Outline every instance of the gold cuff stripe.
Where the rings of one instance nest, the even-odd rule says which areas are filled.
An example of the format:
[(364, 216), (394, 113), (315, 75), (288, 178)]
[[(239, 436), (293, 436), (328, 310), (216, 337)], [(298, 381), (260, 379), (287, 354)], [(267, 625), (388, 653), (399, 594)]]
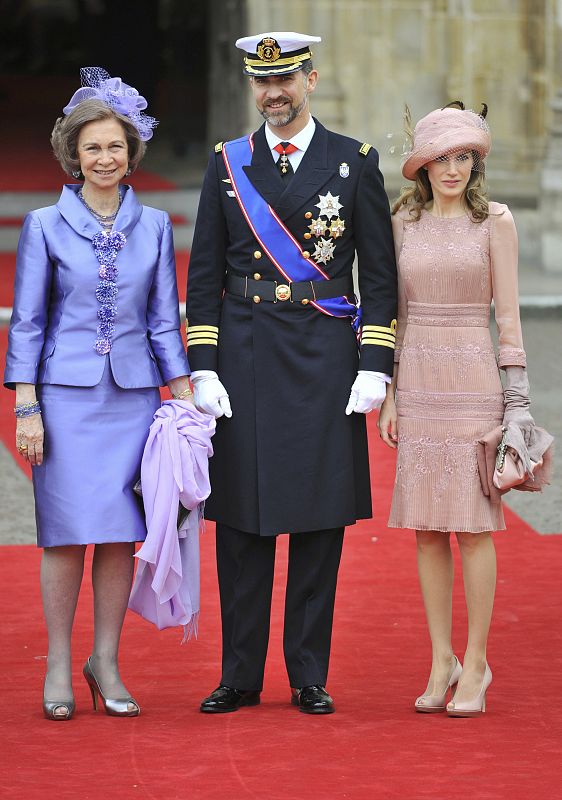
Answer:
[(395, 336), (388, 334), (376, 333), (370, 333), (372, 334), (367, 333), (362, 335), (361, 341), (383, 340), (388, 341), (395, 344)]
[(394, 335), (395, 328), (383, 326), (373, 325), (363, 325), (361, 329), (365, 332), (370, 331), (375, 331), (393, 334)]
[(366, 333), (361, 338), (362, 343), (366, 341), (369, 342), (377, 341), (384, 342), (391, 342), (393, 345), (396, 341), (393, 336), (387, 336), (386, 333)]
[(247, 57), (244, 58), (244, 63), (250, 67), (255, 67), (259, 66), (268, 68), (272, 64), (274, 64), (276, 69), (279, 66), (294, 64), (310, 59), (313, 54), (309, 51), (295, 56), (283, 58), (279, 58), (272, 62), (267, 62), (260, 59), (251, 59)]
[(383, 340), (388, 341), (395, 344), (395, 338), (389, 335), (383, 334), (363, 334), (360, 341), (373, 340)]
[(202, 332), (188, 333), (187, 338), (188, 341), (192, 341), (196, 339), (205, 338), (213, 339), (214, 341), (218, 341), (218, 335), (210, 332), (200, 331)]
[(188, 333), (202, 331), (216, 333), (218, 334), (219, 329), (217, 326), (205, 325), (189, 325), (187, 329)]
[(187, 340), (187, 345), (189, 346), (204, 343), (210, 343), (216, 346), (218, 345), (218, 340), (211, 338), (206, 337), (202, 336), (204, 337), (199, 337)]
[(366, 345), (375, 346), (384, 346), (394, 350), (394, 344), (390, 342), (382, 340), (378, 341), (371, 341), (367, 340), (369, 341), (362, 341), (361, 344), (362, 346)]

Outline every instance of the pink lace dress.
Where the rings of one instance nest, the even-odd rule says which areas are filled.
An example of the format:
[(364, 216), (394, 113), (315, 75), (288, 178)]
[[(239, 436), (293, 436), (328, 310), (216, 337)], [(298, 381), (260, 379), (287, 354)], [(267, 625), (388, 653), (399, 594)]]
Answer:
[[(514, 220), (506, 205), (490, 203), (490, 217), (482, 223), (473, 223), (469, 217), (437, 218), (424, 210), (419, 221), (410, 221), (405, 208), (392, 217), (399, 277), (399, 302), (395, 361), (399, 364), (396, 399), (398, 414), (398, 461), (389, 526), (422, 530), (480, 532), (505, 529), (502, 506), (490, 503), (481, 489), (477, 466), (476, 440), (503, 421), (503, 394), (498, 367), (526, 364), (519, 314), (517, 273), (518, 249)], [(499, 337), (499, 352), (497, 361), (489, 331), (489, 313), (493, 297)]]

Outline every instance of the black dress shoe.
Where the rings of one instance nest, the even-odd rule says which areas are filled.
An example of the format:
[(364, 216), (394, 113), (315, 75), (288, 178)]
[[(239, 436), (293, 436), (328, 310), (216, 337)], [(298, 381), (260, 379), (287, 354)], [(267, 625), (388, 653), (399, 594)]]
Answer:
[(291, 703), (298, 706), (300, 711), (304, 713), (317, 714), (327, 714), (334, 713), (335, 709), (333, 699), (326, 691), (324, 687), (317, 685), (313, 685), (304, 687), (300, 689), (291, 689), (292, 694)]
[(207, 713), (226, 713), (236, 711), (242, 706), (254, 706), (260, 704), (260, 691), (245, 691), (231, 688), (221, 685), (206, 698), (202, 702), (200, 706), (201, 711)]

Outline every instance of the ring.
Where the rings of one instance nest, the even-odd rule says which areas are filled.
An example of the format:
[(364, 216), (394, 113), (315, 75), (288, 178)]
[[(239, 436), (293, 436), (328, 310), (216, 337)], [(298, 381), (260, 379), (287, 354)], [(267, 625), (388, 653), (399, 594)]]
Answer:
[(24, 452), (28, 450), (28, 446), (23, 444), (18, 445), (18, 449), (20, 452)]

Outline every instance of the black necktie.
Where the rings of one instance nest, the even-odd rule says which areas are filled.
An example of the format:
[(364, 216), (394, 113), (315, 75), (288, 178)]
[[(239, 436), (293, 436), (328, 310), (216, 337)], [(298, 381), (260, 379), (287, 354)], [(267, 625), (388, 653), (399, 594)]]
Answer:
[(298, 148), (289, 142), (280, 142), (274, 149), (281, 154), (277, 162), (277, 166), (283, 181), (288, 182), (294, 174), (294, 171), (288, 158), (289, 154), (298, 150)]

